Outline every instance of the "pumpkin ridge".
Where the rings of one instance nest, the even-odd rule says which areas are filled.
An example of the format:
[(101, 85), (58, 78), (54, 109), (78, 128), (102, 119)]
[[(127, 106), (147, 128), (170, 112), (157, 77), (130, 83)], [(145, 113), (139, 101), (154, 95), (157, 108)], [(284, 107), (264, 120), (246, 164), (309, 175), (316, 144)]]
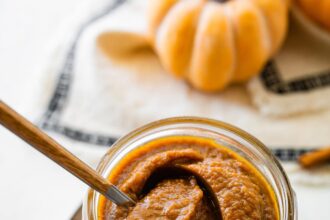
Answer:
[(225, 5), (224, 6), (224, 12), (230, 24), (231, 34), (232, 32), (232, 37), (230, 42), (233, 49), (233, 56), (234, 58), (233, 63), (233, 67), (231, 75), (231, 79), (230, 82), (232, 82), (234, 78), (234, 74), (236, 70), (237, 64), (238, 66), (237, 57), (237, 47), (236, 43), (234, 39), (235, 32), (234, 28), (234, 24), (232, 16), (230, 13), (230, 6), (231, 5), (227, 4)]
[(195, 29), (194, 31), (192, 43), (192, 49), (189, 58), (188, 58), (186, 70), (184, 76), (189, 82), (189, 74), (191, 73), (192, 69), (192, 60), (195, 52), (195, 48), (194, 46), (196, 42), (196, 34), (198, 30), (199, 25), (201, 21), (200, 17), (201, 17), (202, 14), (205, 7), (205, 4), (207, 4), (208, 0), (200, 0), (201, 4), (201, 8), (197, 16), (196, 17)]
[(249, 0), (251, 7), (255, 8), (257, 16), (259, 17), (259, 20), (262, 27), (262, 31), (261, 33), (262, 37), (261, 38), (264, 42), (265, 49), (269, 51), (268, 52), (267, 56), (269, 57), (271, 53), (272, 45), (271, 46), (272, 42), (271, 35), (269, 28), (268, 22), (266, 17), (261, 9), (255, 4), (251, 3)]
[[(283, 42), (285, 38), (285, 35), (287, 31), (287, 18), (288, 17), (284, 16), (288, 12), (288, 8), (289, 0), (252, 0), (256, 5), (259, 9), (263, 16), (267, 25), (266, 25), (269, 32), (270, 39), (271, 43), (271, 49), (270, 56), (273, 56)], [(281, 19), (285, 19), (281, 21), (278, 20)], [(281, 13), (281, 16), (277, 15)]]
[[(165, 0), (161, 1), (157, 0), (150, 0), (151, 2), (152, 3), (148, 6), (149, 20), (148, 18), (149, 26), (149, 34), (152, 40), (154, 41), (153, 37), (151, 36), (157, 35), (158, 30), (160, 26), (161, 26), (166, 16), (168, 16), (171, 10), (178, 4), (180, 0)], [(156, 4), (155, 2), (156, 1), (160, 1), (158, 2)], [(164, 4), (159, 4), (159, 2), (163, 3)]]
[[(203, 7), (204, 2), (193, 2), (196, 4), (189, 5), (187, 6), (188, 1), (181, 1), (174, 6), (170, 13), (166, 16), (158, 30), (156, 37), (155, 44), (161, 58), (163, 65), (175, 75), (181, 77), (185, 77), (188, 73), (188, 66), (190, 62), (192, 50), (192, 46), (194, 41), (197, 25), (199, 18), (200, 13)], [(163, 42), (173, 41), (172, 47), (166, 46), (166, 43), (161, 43)], [(177, 31), (174, 34), (168, 35), (168, 30), (173, 29)], [(178, 23), (176, 20), (178, 16), (184, 20), (177, 19), (180, 21)], [(185, 14), (178, 13), (184, 10)]]
[[(194, 86), (203, 90), (211, 92), (216, 90), (220, 87), (223, 88), (229, 84), (232, 78), (234, 66), (234, 50), (230, 42), (232, 39), (232, 32), (227, 30), (231, 28), (229, 19), (224, 12), (224, 5), (213, 2), (208, 2), (204, 8), (200, 15), (200, 21), (196, 31), (196, 41), (194, 45), (192, 60), (192, 64), (191, 68), (192, 70), (189, 75), (189, 80)], [(227, 43), (215, 40), (219, 38), (224, 39)], [(215, 24), (219, 28), (214, 28)], [(219, 53), (223, 56), (218, 57)], [(224, 29), (224, 32), (218, 31)], [(204, 54), (203, 57), (199, 55)]]
[(190, 55), (189, 60), (187, 64), (187, 68), (185, 76), (185, 77), (190, 83), (190, 79), (189, 75), (191, 72), (193, 67), (192, 66), (192, 60), (194, 56), (195, 52), (196, 37), (197, 31), (198, 33), (198, 28), (201, 22), (201, 20), (200, 18), (202, 14), (204, 9), (205, 9), (204, 5), (208, 3), (206, 2), (209, 0), (201, 0), (205, 2), (203, 2), (203, 7), (200, 11), (198, 15), (198, 16), (195, 28), (194, 37), (192, 43), (192, 49)]
[(258, 73), (269, 57), (270, 51), (270, 40), (267, 34), (267, 30), (261, 13), (259, 13), (258, 7), (250, 1), (243, 1), (241, 2), (234, 2), (231, 8), (233, 16), (234, 28), (236, 31), (235, 37), (235, 41), (237, 44), (237, 56), (239, 64), (235, 72), (233, 81), (238, 83), (245, 81)]

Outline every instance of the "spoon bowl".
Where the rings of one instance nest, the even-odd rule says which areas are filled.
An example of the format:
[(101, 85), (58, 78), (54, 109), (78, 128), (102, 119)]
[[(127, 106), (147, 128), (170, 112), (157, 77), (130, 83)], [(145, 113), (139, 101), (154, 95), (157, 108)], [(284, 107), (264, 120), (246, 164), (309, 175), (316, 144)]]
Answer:
[(222, 217), (220, 206), (217, 197), (208, 182), (202, 177), (198, 174), (192, 171), (181, 165), (171, 165), (173, 166), (168, 166), (157, 169), (147, 180), (140, 194), (140, 198), (142, 198), (148, 194), (152, 189), (156, 187), (157, 184), (166, 179), (184, 179), (195, 178), (199, 187), (200, 187), (207, 199), (208, 204), (213, 212), (214, 219), (220, 220), (224, 219)]

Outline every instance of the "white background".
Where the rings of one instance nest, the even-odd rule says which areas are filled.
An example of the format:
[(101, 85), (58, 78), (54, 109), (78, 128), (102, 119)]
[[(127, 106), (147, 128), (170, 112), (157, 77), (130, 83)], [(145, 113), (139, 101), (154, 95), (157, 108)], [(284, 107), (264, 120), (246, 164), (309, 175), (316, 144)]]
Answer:
[[(34, 121), (36, 113), (31, 111), (37, 106), (32, 106), (41, 82), (38, 73), (35, 68), (42, 63), (49, 40), (68, 16), (82, 4), (89, 0), (27, 0), (0, 0), (0, 97), (25, 116)], [(85, 192), (85, 186), (65, 171), (7, 131), (0, 126), (0, 219), (18, 220), (23, 219), (28, 220), (53, 220), (69, 219), (80, 204)], [(297, 193), (299, 205), (300, 220), (319, 219), (330, 219), (330, 186), (317, 187), (294, 184), (294, 188)]]
[[(47, 44), (64, 20), (68, 16), (82, 4), (88, 0), (14, 0), (0, 0), (0, 99), (4, 100), (21, 113), (30, 119), (34, 119), (34, 112), (31, 112), (33, 101), (38, 87), (40, 88), (40, 77), (34, 69), (42, 62)], [(35, 220), (41, 219), (56, 220), (69, 219), (78, 207), (85, 193), (84, 185), (74, 177), (68, 174), (61, 168), (17, 138), (0, 126), (0, 219), (5, 220), (28, 219)]]

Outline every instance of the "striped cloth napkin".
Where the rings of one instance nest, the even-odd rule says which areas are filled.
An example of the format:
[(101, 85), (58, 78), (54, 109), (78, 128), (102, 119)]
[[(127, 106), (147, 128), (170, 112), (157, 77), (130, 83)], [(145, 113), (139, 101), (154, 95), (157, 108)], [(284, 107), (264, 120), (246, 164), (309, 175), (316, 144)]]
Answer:
[[(246, 86), (233, 86), (219, 94), (201, 94), (182, 81), (175, 79), (163, 69), (157, 57), (150, 49), (143, 37), (146, 29), (145, 20), (145, 5), (147, 1), (141, 0), (98, 0), (86, 6), (70, 20), (66, 20), (63, 28), (55, 38), (46, 63), (42, 69), (45, 77), (40, 101), (36, 106), (43, 106), (44, 111), (40, 120), (39, 125), (64, 142), (82, 157), (96, 164), (100, 157), (117, 138), (137, 127), (161, 118), (186, 115), (207, 117), (221, 120), (242, 128), (258, 138), (273, 150), (275, 154), (282, 162), (297, 192), (303, 219), (330, 219), (330, 214), (326, 210), (318, 212), (319, 218), (312, 218), (306, 211), (312, 209), (309, 194), (314, 193), (325, 205), (330, 203), (330, 167), (324, 167), (312, 172), (303, 171), (295, 162), (299, 155), (314, 148), (328, 145), (330, 141), (330, 110), (325, 110), (329, 104), (329, 73), (320, 69), (304, 66), (315, 55), (303, 56), (301, 46), (294, 45), (297, 30), (293, 27), (284, 49), (274, 60), (269, 62), (260, 76), (254, 79)], [(113, 38), (108, 47), (113, 49), (112, 54), (106, 56), (98, 46), (100, 36)], [(294, 65), (306, 70), (306, 75), (302, 75)], [(289, 58), (298, 62), (289, 67)], [(293, 72), (293, 76), (286, 76), (286, 71)], [(317, 213), (313, 212), (314, 217)]]

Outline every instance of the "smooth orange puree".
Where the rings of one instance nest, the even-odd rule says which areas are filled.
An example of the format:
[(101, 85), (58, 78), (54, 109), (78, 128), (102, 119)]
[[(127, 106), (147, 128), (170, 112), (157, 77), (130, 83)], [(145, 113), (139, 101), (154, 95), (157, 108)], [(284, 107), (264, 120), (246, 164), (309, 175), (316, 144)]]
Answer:
[[(237, 153), (219, 144), (215, 140), (188, 136), (174, 136), (154, 140), (131, 151), (116, 165), (109, 175), (109, 180), (138, 202), (135, 206), (130, 208), (118, 207), (101, 196), (99, 201), (98, 214), (98, 220), (118, 219), (217, 219), (213, 208), (219, 206), (224, 220), (234, 220), (238, 219), (253, 220), (259, 219), (270, 220), (279, 220), (279, 213), (275, 193), (264, 177), (252, 164)], [(194, 176), (179, 176), (167, 171), (169, 167), (180, 167), (195, 173), (207, 183), (218, 201), (218, 205), (212, 207), (210, 201)], [(150, 185), (150, 181), (156, 177), (161, 177), (158, 181)]]

